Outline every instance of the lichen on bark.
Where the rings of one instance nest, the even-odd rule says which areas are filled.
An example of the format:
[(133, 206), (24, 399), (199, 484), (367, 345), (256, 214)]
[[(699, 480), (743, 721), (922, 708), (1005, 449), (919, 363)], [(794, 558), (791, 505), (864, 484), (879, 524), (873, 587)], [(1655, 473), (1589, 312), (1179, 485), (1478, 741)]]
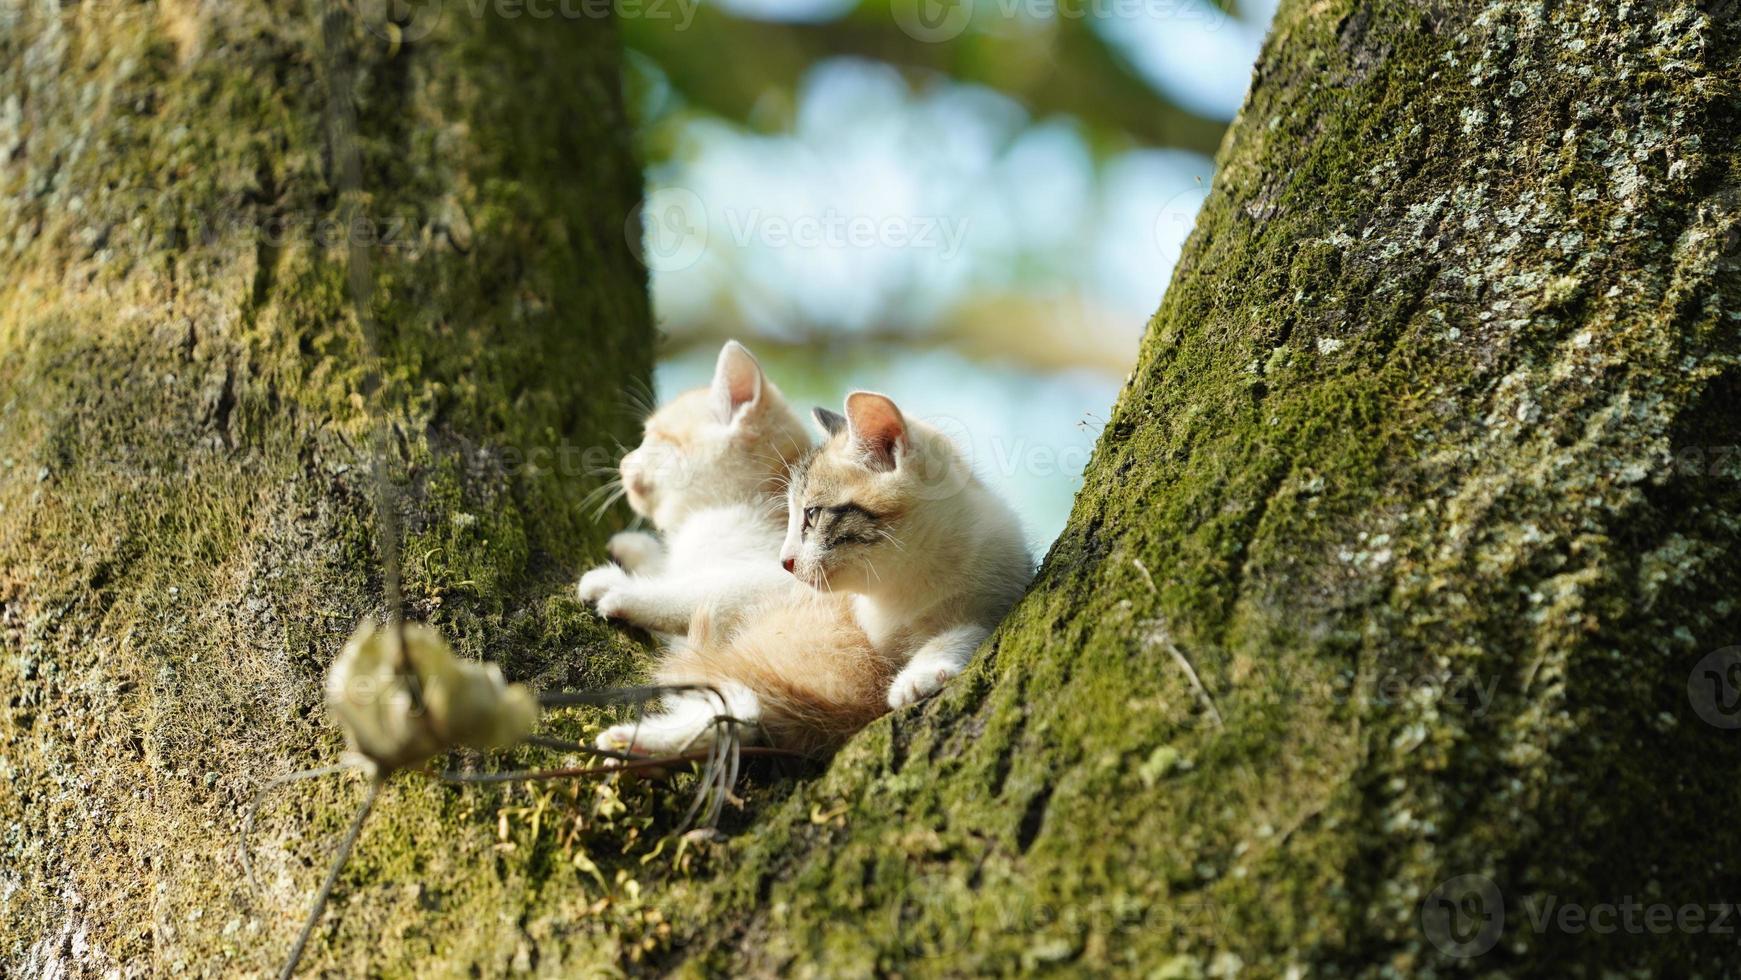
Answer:
[[(260, 891), (240, 879), (235, 837), (243, 805), (268, 776), (337, 759), (341, 743), (319, 709), (320, 675), (359, 618), (382, 612), (360, 333), (344, 286), (348, 247), (357, 239), (373, 258), (384, 383), (375, 398), (393, 427), (389, 464), (403, 509), (409, 613), (437, 624), (466, 655), (499, 658), (514, 676), (547, 685), (591, 685), (622, 678), (639, 652), (566, 597), (574, 569), (598, 556), (605, 530), (579, 507), (597, 466), (634, 430), (622, 396), (649, 377), (652, 343), (644, 277), (624, 233), (641, 188), (619, 90), (620, 53), (611, 21), (479, 18), (457, 3), (416, 37), (387, 30), (377, 7), (344, 17), (354, 73), (365, 219), (343, 226), (328, 137), (329, 79), (319, 3), (164, 3), (6, 4), (0, 15), (0, 682), (8, 706), (0, 724), (0, 958), (21, 971), (263, 973), (282, 959), (357, 790), (342, 780), (301, 786), (268, 807), (255, 842)], [(503, 971), (535, 944), (543, 920), (509, 910), (580, 904), (588, 882), (561, 867), (566, 889), (540, 890), (552, 864), (546, 850), (497, 836), (498, 808), (525, 796), (447, 791), (409, 781), (388, 790), (306, 965), (347, 972), (441, 963)]]
[[(1739, 892), (1733, 812), (1741, 801), (1735, 734), (1705, 723), (1689, 699), (1688, 680), (1703, 656), (1736, 642), (1741, 484), (1734, 460), (1741, 385), (1736, 21), (1690, 2), (1458, 3), (1284, 1), (1198, 224), (1097, 449), (1071, 519), (1031, 590), (970, 671), (932, 704), (878, 724), (736, 846), (736, 867), (697, 898), (685, 955), (691, 965), (835, 975), (874, 971), (950, 975), (1054, 969), (1167, 976), (1661, 971), (1719, 976), (1736, 964), (1733, 934), (1537, 929), (1536, 914), (1563, 904), (1721, 904)], [(1468, 874), (1488, 881), (1509, 912), (1495, 946), (1477, 958), (1449, 955), (1423, 926), (1423, 903), (1441, 883)], [(1200, 675), (1222, 725), (1194, 691), (1180, 658)]]
[[(1037, 584), (969, 671), (929, 705), (877, 722), (812, 781), (763, 781), (766, 800), (725, 849), (656, 844), (645, 786), (492, 793), (401, 781), (363, 844), (309, 965), (338, 971), (571, 974), (584, 967), (810, 975), (1098, 972), (1171, 976), (1733, 971), (1733, 935), (1537, 930), (1531, 909), (1558, 904), (1734, 902), (1738, 749), (1689, 702), (1688, 674), (1736, 635), (1738, 466), (1736, 22), (1688, 1), (1464, 4), (1285, 0), (1192, 239)], [(262, 824), (263, 893), (246, 888), (229, 849), (238, 806), (264, 775), (332, 758), (338, 742), (314, 711), (318, 672), (378, 595), (356, 391), (361, 376), (336, 253), (301, 240), (194, 234), (213, 216), (330, 215), (311, 11), (168, 3), (73, 7), (0, 34), (0, 183), (7, 273), (0, 283), (0, 634), (9, 713), (0, 723), (4, 954), (244, 973), (274, 965), (351, 798), (340, 784), (298, 791)], [(551, 451), (626, 434), (610, 412), (621, 377), (645, 374), (649, 343), (642, 286), (619, 231), (636, 189), (614, 92), (615, 43), (599, 25), (446, 17), (430, 37), (360, 46), (371, 212), (403, 219), (413, 245), (383, 252), (381, 293), (408, 526), (413, 608), (520, 677), (585, 684), (621, 674), (634, 653), (559, 593), (566, 567), (598, 543)], [(1449, 957), (1422, 928), (1423, 901), (1445, 879), (1487, 878), (1509, 911), (1495, 947), (1475, 958)]]

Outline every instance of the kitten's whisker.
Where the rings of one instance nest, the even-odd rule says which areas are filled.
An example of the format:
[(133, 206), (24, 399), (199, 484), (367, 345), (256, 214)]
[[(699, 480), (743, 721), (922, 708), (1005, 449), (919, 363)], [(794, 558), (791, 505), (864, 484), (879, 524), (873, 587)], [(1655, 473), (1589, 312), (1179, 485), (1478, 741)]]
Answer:
[(592, 518), (595, 522), (602, 519), (605, 513), (621, 499), (626, 495), (626, 488), (619, 486), (595, 509)]
[(579, 500), (579, 505), (583, 510), (605, 495), (617, 490), (625, 490), (620, 479), (600, 485), (587, 493)]
[(639, 421), (651, 415), (655, 410), (655, 400), (650, 393), (644, 394), (631, 390), (624, 390), (621, 395), (621, 400), (629, 415)]
[(656, 408), (657, 398), (649, 380), (642, 378), (634, 378), (629, 381), (628, 386), (625, 390), (625, 395), (629, 397), (635, 405), (641, 408), (643, 415), (651, 415)]
[[(633, 756), (610, 765), (534, 770), (518, 770), (484, 773), (452, 771), (432, 771), (427, 773), (444, 782), (456, 784), (493, 784), (540, 781), (589, 776), (608, 776), (630, 771), (667, 768), (678, 765), (705, 761), (706, 755), (698, 751), (689, 753), (664, 756)], [(743, 747), (739, 751), (749, 755), (799, 759), (800, 753), (771, 747)]]

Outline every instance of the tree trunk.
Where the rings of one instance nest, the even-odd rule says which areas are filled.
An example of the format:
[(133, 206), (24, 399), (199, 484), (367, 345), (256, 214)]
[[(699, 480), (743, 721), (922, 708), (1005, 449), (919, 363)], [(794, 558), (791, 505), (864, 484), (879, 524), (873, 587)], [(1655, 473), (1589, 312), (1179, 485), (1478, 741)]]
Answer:
[(691, 903), (684, 956), (749, 971), (971, 975), (1045, 967), (1183, 977), (1245, 968), (1247, 975), (1594, 974), (1602, 970), (1718, 975), (1734, 971), (1741, 876), (1741, 715), (1741, 668), (1721, 649), (1741, 641), (1741, 365), (1736, 18), (1694, 2), (1453, 3), (1284, 1), (1198, 225), (1093, 459), (1072, 517), (1032, 589), (971, 670), (934, 702), (876, 725), (737, 846), (735, 867)]
[[(310, 954), (310, 970), (574, 973), (600, 961), (835, 975), (1084, 971), (1247, 975), (1732, 970), (1740, 836), (1730, 645), (1738, 632), (1738, 442), (1736, 25), (1687, 2), (1453, 5), (1290, 0), (1283, 8), (1205, 210), (1088, 474), (1076, 511), (1033, 588), (976, 666), (934, 702), (872, 726), (817, 781), (780, 785), (726, 850), (664, 847), (613, 805), (631, 786), (496, 792), (403, 779), (389, 787)], [(339, 742), (315, 709), (319, 672), (380, 592), (358, 393), (364, 377), (339, 245), (254, 230), (338, 213), (324, 147), (317, 17), (167, 2), (24, 14), (0, 39), (0, 173), (7, 263), (0, 306), (0, 601), (8, 714), (0, 724), (5, 954), (31, 972), (78, 963), (252, 973), (278, 962), (357, 792), (354, 783), (305, 784), (261, 819), (258, 892), (236, 870), (238, 810), (265, 776), (335, 759)], [(629, 652), (557, 592), (600, 536), (574, 508), (574, 448), (622, 434), (614, 394), (648, 365), (647, 310), (620, 229), (636, 188), (616, 99), (614, 38), (600, 23), (462, 16), (460, 6), (393, 43), (356, 31), (369, 211), (409, 237), (375, 254), (413, 611), (523, 677), (578, 685), (620, 675)]]
[[(621, 393), (649, 377), (652, 342), (644, 279), (624, 232), (641, 187), (619, 89), (620, 47), (609, 19), (475, 16), (467, 5), (411, 4), (412, 20), (390, 29), (373, 3), (335, 23), (354, 70), (363, 218), (346, 221), (328, 128), (329, 82), (321, 3), (27, 3), (0, 4), (0, 682), (7, 709), (0, 721), (0, 957), (22, 975), (263, 971), (281, 962), (359, 790), (354, 782), (303, 783), (267, 810), (255, 842), (260, 890), (240, 876), (235, 836), (243, 806), (267, 776), (337, 761), (341, 744), (319, 709), (320, 675), (359, 618), (383, 608), (364, 395), (394, 422), (389, 464), (402, 498), (410, 615), (438, 623), (464, 652), (503, 659), (511, 675), (571, 686), (618, 679), (635, 652), (566, 597), (576, 568), (598, 555), (605, 526), (586, 520), (578, 498), (632, 427)], [(489, 798), (406, 781), (389, 788), (361, 844), (307, 963), (349, 973), (444, 961), (503, 970), (520, 949), (512, 921), (535, 898), (537, 854), (498, 852)], [(345, 276), (353, 243), (371, 260), (385, 385), (372, 393)]]

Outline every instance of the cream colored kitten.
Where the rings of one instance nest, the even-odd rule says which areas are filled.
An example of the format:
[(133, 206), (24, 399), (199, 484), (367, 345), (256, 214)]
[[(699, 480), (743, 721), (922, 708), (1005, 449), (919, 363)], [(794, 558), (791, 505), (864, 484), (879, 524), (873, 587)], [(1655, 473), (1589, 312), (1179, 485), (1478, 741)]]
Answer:
[(819, 589), (853, 594), (855, 618), (877, 651), (903, 665), (887, 693), (887, 705), (897, 709), (933, 694), (963, 669), (976, 649), (1024, 591), (1034, 571), (1018, 519), (1005, 503), (978, 480), (958, 448), (940, 430), (904, 416), (887, 396), (860, 391), (847, 396), (844, 416), (818, 408), (815, 417), (830, 435), (825, 444), (795, 467), (788, 491), (787, 533), (781, 551), (782, 564), (802, 582)]
[(810, 436), (748, 350), (733, 340), (722, 347), (711, 386), (683, 393), (653, 413), (646, 422), (642, 444), (623, 458), (619, 468), (630, 506), (663, 533), (663, 539), (644, 532), (619, 532), (608, 544), (615, 562), (589, 570), (578, 582), (578, 595), (603, 615), (672, 636), (684, 633), (696, 611), (706, 606), (725, 625), (769, 595), (788, 591), (791, 582), (776, 561), (784, 528), (782, 489), (788, 464), (810, 448)]

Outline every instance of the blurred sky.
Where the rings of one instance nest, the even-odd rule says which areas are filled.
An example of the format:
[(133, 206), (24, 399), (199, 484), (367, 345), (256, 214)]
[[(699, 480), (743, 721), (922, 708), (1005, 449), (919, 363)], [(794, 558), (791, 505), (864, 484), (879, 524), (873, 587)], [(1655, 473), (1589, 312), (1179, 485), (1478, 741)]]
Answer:
[(756, 351), (777, 383), (800, 404), (833, 405), (854, 387), (885, 391), (913, 416), (937, 420), (967, 445), (980, 475), (1012, 500), (1040, 552), (1063, 526), (1083, 468), (1211, 180), (1213, 146), (1240, 103), (1275, 0), (1247, 0), (1230, 10), (1193, 0), (710, 0), (681, 18), (629, 20), (634, 95), (649, 172), (649, 197), (627, 232), (640, 233), (664, 345), (657, 381), (661, 396), (705, 382), (720, 340), (735, 336)]

